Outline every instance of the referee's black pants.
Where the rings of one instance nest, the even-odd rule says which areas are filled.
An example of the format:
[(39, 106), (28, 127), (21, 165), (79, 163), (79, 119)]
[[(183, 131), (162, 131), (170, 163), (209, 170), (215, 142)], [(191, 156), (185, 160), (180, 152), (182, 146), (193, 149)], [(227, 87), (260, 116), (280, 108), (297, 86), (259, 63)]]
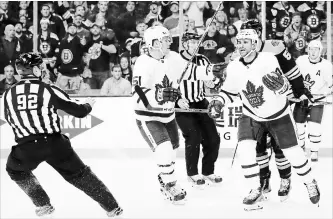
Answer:
[[(176, 113), (176, 119), (177, 123), (180, 128), (185, 139), (185, 155), (187, 174), (189, 176), (198, 175), (198, 163), (200, 151), (200, 144), (202, 144), (202, 150), (203, 154), (202, 163), (202, 175), (209, 175), (214, 173), (215, 163), (218, 157), (219, 150), (220, 144), (220, 137), (215, 124), (214, 120), (209, 117), (206, 113)], [(203, 109), (207, 109), (209, 102), (205, 99), (199, 102), (189, 103), (190, 108)]]
[[(12, 149), (7, 161), (6, 170), (13, 181), (15, 181), (19, 186), (30, 198), (37, 207), (45, 206), (50, 204), (50, 199), (32, 172), (41, 163), (45, 161), (50, 165), (67, 181), (85, 193), (100, 204), (102, 208), (107, 211), (111, 211), (118, 206), (117, 202), (104, 184), (97, 177), (82, 161), (73, 149), (69, 140), (68, 137), (59, 133), (54, 134), (34, 136), (26, 141), (19, 141), (17, 145), (12, 147)], [(62, 188), (56, 188), (60, 190)]]

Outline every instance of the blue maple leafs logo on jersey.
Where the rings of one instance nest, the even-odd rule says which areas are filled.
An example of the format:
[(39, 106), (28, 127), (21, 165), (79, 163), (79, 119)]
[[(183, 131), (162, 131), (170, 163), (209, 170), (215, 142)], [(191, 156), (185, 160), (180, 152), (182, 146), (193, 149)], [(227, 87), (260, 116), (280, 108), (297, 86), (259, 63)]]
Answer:
[(169, 79), (166, 74), (163, 78), (162, 83), (163, 84), (155, 84), (155, 89), (156, 87), (155, 94), (155, 98), (159, 105), (162, 105), (167, 102), (163, 100), (160, 100), (164, 98), (163, 97), (159, 97), (159, 95), (164, 95), (160, 92), (159, 91), (164, 88), (172, 87), (172, 81), (171, 83)]
[(262, 85), (257, 88), (255, 86), (251, 81), (248, 81), (246, 87), (246, 91), (244, 90), (242, 90), (243, 93), (253, 108), (257, 108), (262, 105), (265, 101), (263, 98), (263, 91), (264, 87)]
[(311, 87), (315, 84), (315, 81), (313, 80), (311, 80), (311, 78), (310, 74), (307, 74), (304, 79), (304, 84), (306, 88), (310, 91), (311, 91)]

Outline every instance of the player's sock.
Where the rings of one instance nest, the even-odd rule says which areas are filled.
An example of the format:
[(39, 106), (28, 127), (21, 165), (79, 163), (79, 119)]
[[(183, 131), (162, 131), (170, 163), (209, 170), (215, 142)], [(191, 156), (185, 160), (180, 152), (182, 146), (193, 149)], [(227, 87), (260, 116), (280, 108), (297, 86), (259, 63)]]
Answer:
[(275, 160), (277, 168), (279, 172), (280, 178), (288, 179), (291, 175), (291, 165), (290, 163), (284, 155), (283, 153), (279, 154), (276, 153), (275, 156)]
[(243, 199), (244, 209), (247, 210), (253, 210), (260, 209), (262, 208), (261, 204), (257, 203), (264, 199), (263, 195), (262, 190), (260, 183), (259, 172), (259, 165), (256, 163), (246, 164), (244, 162), (241, 166), (244, 174), (244, 176), (246, 179), (246, 184), (251, 187), (251, 190), (249, 194)]
[(311, 168), (310, 163), (306, 157), (302, 149), (298, 146), (295, 146), (290, 148), (282, 150), (286, 158), (289, 160), (291, 164), (294, 168), (297, 174), (301, 177), (303, 182), (305, 183), (309, 183), (312, 182), (313, 178), (311, 172)]
[(270, 173), (269, 166), (270, 157), (267, 152), (263, 152), (265, 153), (257, 153), (256, 158), (257, 163), (259, 164), (260, 170), (260, 176), (265, 176), (269, 174)]
[(311, 201), (314, 205), (318, 203), (320, 199), (320, 195), (319, 188), (316, 181), (312, 176), (310, 163), (306, 158), (301, 147), (297, 146), (294, 146), (294, 147), (282, 150), (287, 158), (293, 166), (295, 169), (298, 175), (301, 176), (302, 180), (304, 183), (308, 191), (309, 197)]
[[(263, 153), (257, 153), (256, 160), (259, 165), (260, 169), (260, 185), (264, 193), (268, 193), (271, 191), (270, 182), (270, 176), (271, 174), (269, 169), (269, 165), (270, 157), (268, 152), (266, 151)], [(271, 150), (270, 148), (269, 150)]]
[(305, 149), (305, 124), (303, 123), (296, 123), (297, 127), (298, 136), (299, 140), (299, 144), (304, 151), (305, 151), (306, 147)]
[(160, 183), (162, 187), (165, 187), (167, 183), (176, 183), (176, 178), (174, 172), (175, 171), (174, 168), (175, 163), (173, 160), (171, 163), (165, 164), (157, 164), (158, 168), (158, 173), (159, 171), (158, 178)]
[(318, 160), (318, 156), (319, 146), (321, 142), (321, 135), (319, 134), (314, 134), (310, 133), (308, 137), (310, 142), (309, 145), (309, 147), (311, 151), (311, 161), (313, 162), (317, 162)]
[(105, 185), (91, 170), (87, 165), (86, 167), (76, 174), (76, 176), (68, 180), (66, 180), (77, 188), (84, 192), (90, 197), (100, 204), (100, 205), (105, 211), (110, 212), (119, 207), (118, 203), (117, 202), (109, 190)]

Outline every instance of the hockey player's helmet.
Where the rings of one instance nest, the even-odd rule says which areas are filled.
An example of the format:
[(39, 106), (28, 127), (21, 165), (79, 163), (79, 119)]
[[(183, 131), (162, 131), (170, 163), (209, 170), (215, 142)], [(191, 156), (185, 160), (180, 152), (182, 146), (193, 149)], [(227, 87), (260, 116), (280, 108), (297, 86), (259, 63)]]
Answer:
[(252, 29), (256, 31), (258, 33), (256, 34), (262, 33), (262, 26), (258, 19), (251, 19), (242, 24), (240, 30), (248, 29)]
[(182, 37), (182, 41), (183, 43), (193, 39), (198, 40), (201, 38), (198, 34), (194, 33), (190, 33), (186, 32), (187, 33), (184, 33)]
[(321, 42), (318, 40), (312, 40), (308, 45), (308, 49), (313, 48), (319, 48), (321, 52), (323, 50), (323, 46)]
[[(308, 45), (307, 50), (308, 48), (308, 52), (310, 59), (314, 59), (318, 58), (318, 56), (320, 57), (322, 53), (323, 47), (322, 43), (318, 40), (312, 40)], [(319, 52), (317, 57), (314, 57), (314, 55), (310, 54), (310, 48), (319, 48)]]
[(155, 46), (155, 47), (153, 46), (156, 40), (157, 41), (161, 43), (162, 43), (163, 40), (167, 40), (171, 45), (172, 41), (172, 38), (170, 34), (169, 30), (162, 26), (152, 26), (154, 27), (149, 27), (144, 33), (144, 40), (146, 44), (147, 47), (150, 48), (161, 49), (161, 47), (159, 48)]
[(41, 75), (41, 67), (43, 63), (43, 60), (40, 54), (31, 52), (27, 53), (24, 53), (22, 54), (16, 59), (15, 64), (16, 69), (19, 74), (23, 76), (26, 75), (33, 75), (37, 77), (40, 77)]
[(244, 30), (240, 30), (238, 34), (236, 36), (236, 40), (249, 39), (251, 39), (252, 43), (258, 43), (259, 38), (257, 32), (255, 30), (251, 29), (242, 29)]

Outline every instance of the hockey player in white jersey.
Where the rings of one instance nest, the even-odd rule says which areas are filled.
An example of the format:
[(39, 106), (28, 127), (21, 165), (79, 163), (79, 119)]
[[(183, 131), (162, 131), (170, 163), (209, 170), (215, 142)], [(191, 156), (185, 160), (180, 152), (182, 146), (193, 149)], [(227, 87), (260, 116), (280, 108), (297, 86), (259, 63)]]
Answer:
[(271, 53), (257, 52), (256, 47), (259, 39), (255, 30), (246, 29), (241, 31), (236, 35), (237, 46), (242, 56), (229, 63), (226, 71), (226, 78), (222, 86), (219, 94), (214, 97), (208, 108), (210, 115), (215, 118), (219, 117), (223, 110), (224, 105), (233, 101), (234, 98), (240, 96), (243, 106), (243, 115), (239, 118), (238, 137), (238, 154), (247, 184), (251, 186), (251, 190), (248, 196), (244, 198), (243, 203), (248, 210), (262, 208), (260, 201), (263, 197), (259, 176), (259, 166), (256, 160), (256, 151), (257, 141), (261, 139), (263, 134), (266, 132), (270, 133), (285, 155), (295, 169), (296, 173), (300, 176), (308, 191), (311, 202), (316, 205), (319, 201), (320, 195), (316, 180), (311, 176), (311, 166), (301, 148), (298, 144), (298, 139), (295, 124), (286, 94), (288, 89), (289, 84), (287, 79), (282, 73), (277, 58)]
[[(274, 54), (278, 62), (283, 74), (288, 80), (291, 85), (287, 95), (289, 96), (293, 96), (304, 99), (311, 99), (312, 97), (309, 91), (304, 87), (303, 78), (295, 61), (289, 52), (285, 44), (282, 40), (261, 40), (262, 26), (258, 19), (251, 19), (242, 24), (241, 29), (252, 29), (257, 32), (259, 39), (256, 50), (259, 52), (268, 52)], [(276, 165), (281, 179), (280, 183), (280, 187), (278, 191), (278, 195), (281, 201), (285, 201), (289, 195), (291, 187), (291, 165), (284, 155), (281, 149), (277, 146), (277, 142), (266, 132), (258, 142), (257, 147), (257, 161), (260, 167), (260, 178), (265, 196), (271, 191), (270, 180), (271, 170), (270, 172), (269, 164), (272, 153), (270, 152), (274, 151)]]
[[(176, 154), (176, 150), (179, 146), (179, 138), (177, 125), (175, 119), (175, 114), (174, 110), (175, 102), (180, 95), (179, 86), (177, 82), (181, 75), (187, 63), (179, 54), (169, 50), (172, 40), (168, 30), (161, 26), (155, 26), (147, 29), (144, 34), (144, 39), (149, 51), (149, 55), (143, 54), (136, 60), (133, 73), (133, 98), (135, 109), (136, 122), (142, 135), (156, 156), (156, 160), (158, 169), (158, 179), (161, 185), (161, 190), (164, 195), (175, 204), (183, 203), (186, 193), (178, 184), (174, 171)], [(221, 71), (219, 65), (198, 66), (191, 63), (187, 69), (184, 79), (193, 81), (197, 80), (212, 80), (214, 76), (218, 77)]]
[[(311, 94), (316, 95), (332, 93), (332, 75), (333, 71), (332, 67), (332, 63), (327, 60), (322, 58), (321, 54), (323, 47), (320, 41), (314, 40), (309, 43), (308, 48), (308, 55), (304, 55), (299, 57), (296, 61), (304, 78), (306, 86), (310, 90)], [(324, 105), (317, 105), (313, 106), (310, 102), (304, 102), (295, 104), (294, 113), (294, 118), (296, 122), (298, 132), (302, 147), (305, 151), (305, 126), (307, 121), (307, 126), (309, 142), (308, 148), (310, 148), (311, 154), (311, 161), (315, 162), (318, 161), (318, 152), (321, 141), (322, 128), (321, 125), (324, 108)], [(309, 119), (306, 118), (310, 115)], [(322, 100), (323, 98), (318, 97)]]

